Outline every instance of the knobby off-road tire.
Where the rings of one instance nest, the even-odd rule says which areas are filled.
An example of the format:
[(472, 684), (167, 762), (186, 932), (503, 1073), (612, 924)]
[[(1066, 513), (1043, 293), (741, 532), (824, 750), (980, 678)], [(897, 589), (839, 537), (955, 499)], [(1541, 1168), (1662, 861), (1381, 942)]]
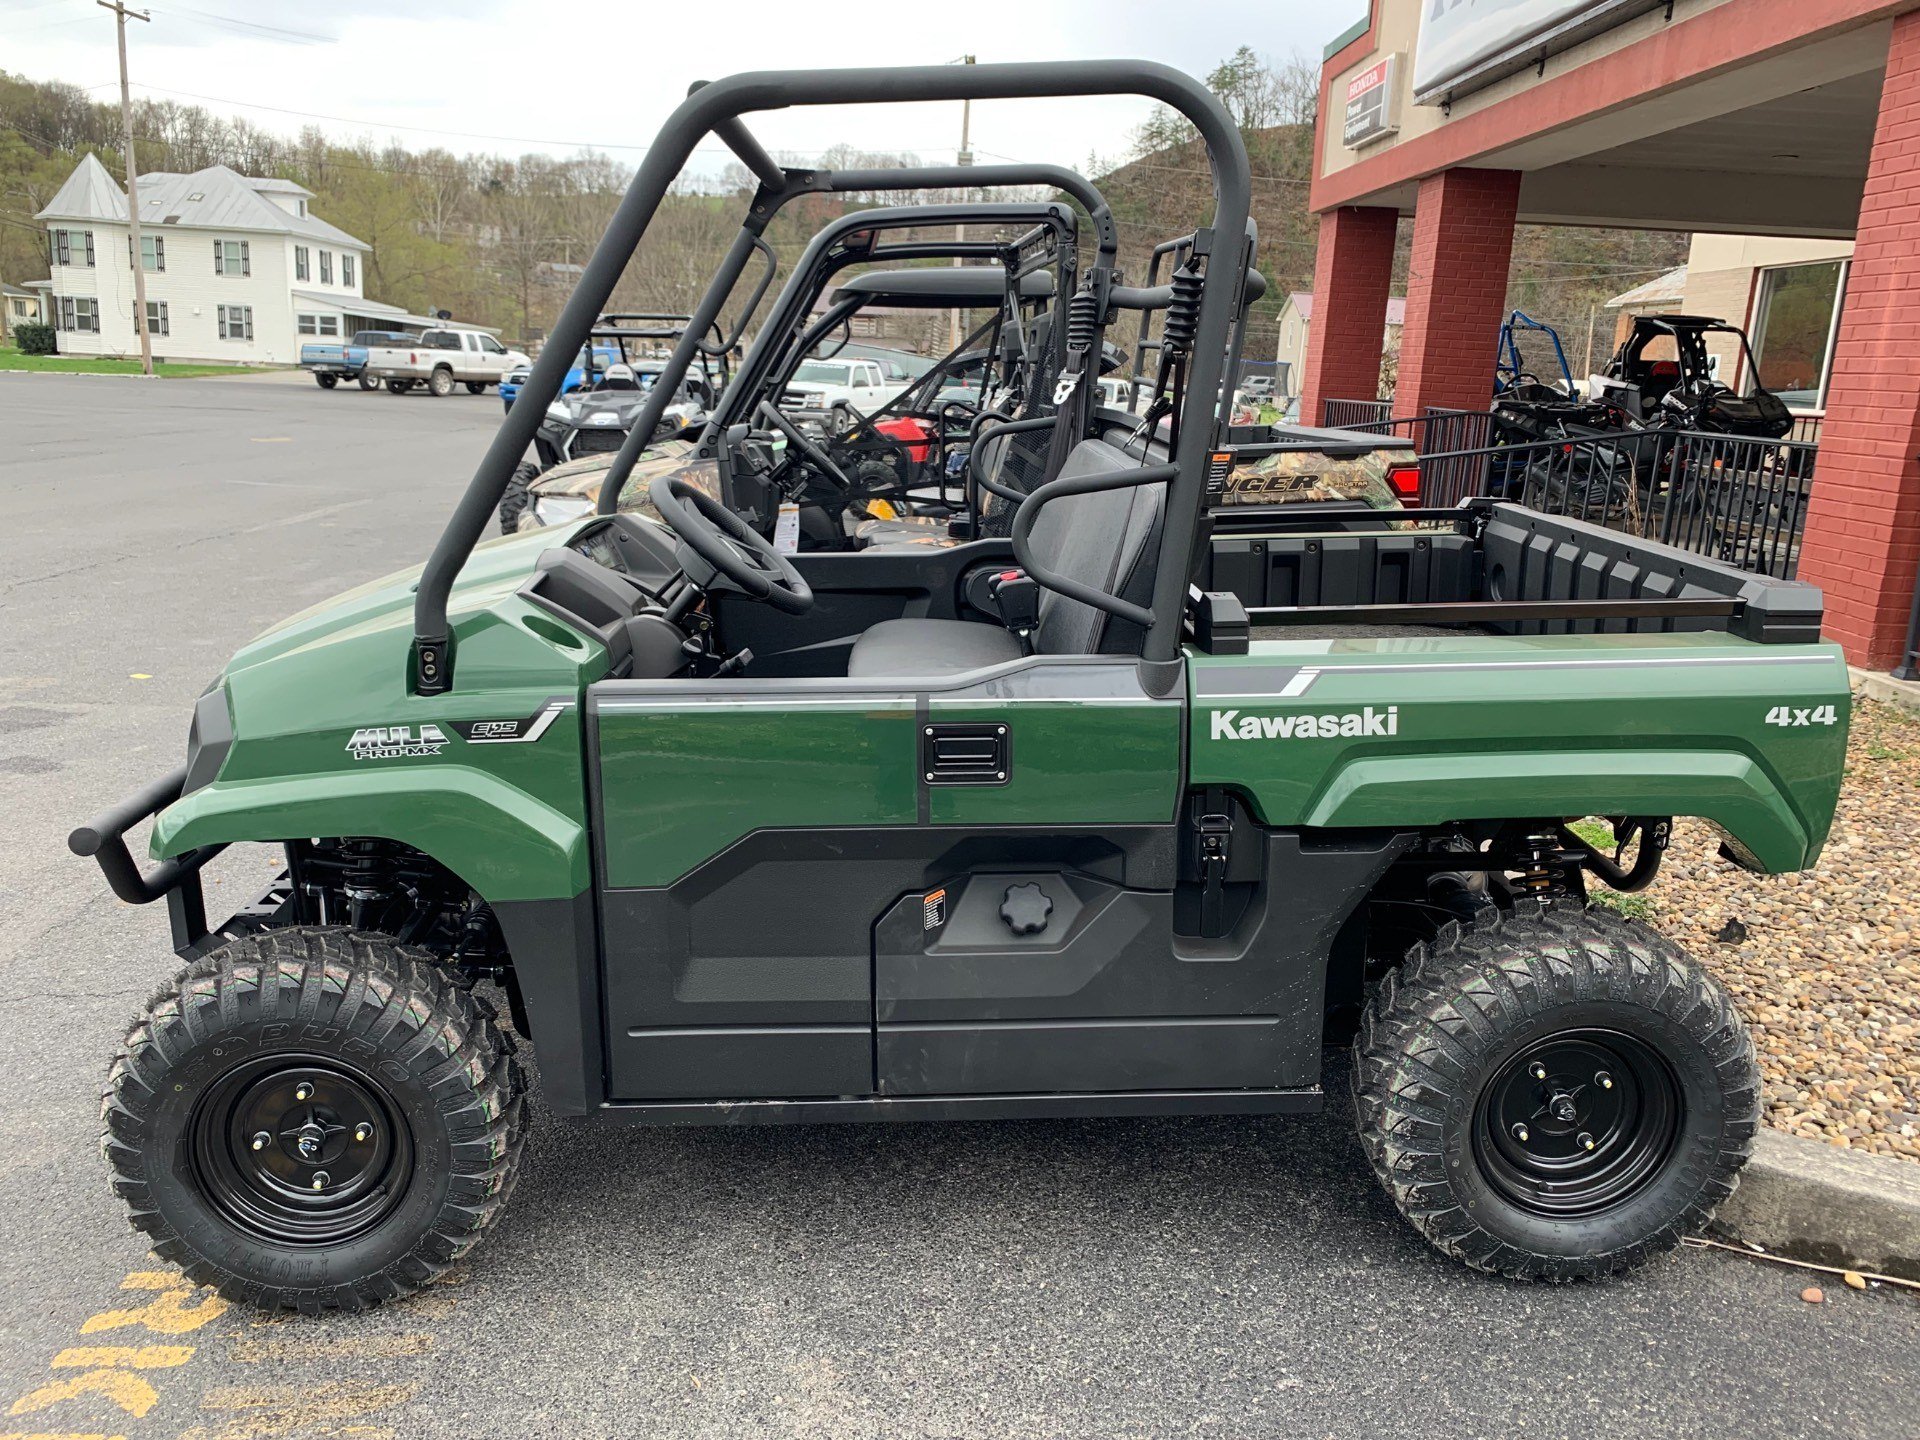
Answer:
[(1562, 1282), (1622, 1273), (1675, 1246), (1731, 1194), (1750, 1151), (1759, 1118), (1759, 1079), (1751, 1038), (1726, 993), (1670, 940), (1608, 911), (1561, 902), (1544, 909), (1531, 902), (1516, 912), (1489, 910), (1469, 926), (1451, 922), (1375, 989), (1354, 1042), (1353, 1086), (1360, 1137), (1374, 1170), (1402, 1213), (1442, 1252), (1474, 1268), (1515, 1278)]
[(511, 1189), (524, 1136), (524, 1076), (487, 1003), (438, 968), (428, 954), (371, 934), (304, 926), (238, 939), (195, 962), (156, 994), (115, 1057), (102, 1095), (103, 1147), (115, 1189), (156, 1253), (229, 1299), (268, 1309), (359, 1309), (418, 1291), (469, 1250), (498, 1215)]
[(507, 535), (518, 533), (520, 519), (530, 503), (529, 485), (542, 471), (536, 463), (530, 461), (522, 463), (516, 468), (503, 491), (498, 510), (501, 532)]

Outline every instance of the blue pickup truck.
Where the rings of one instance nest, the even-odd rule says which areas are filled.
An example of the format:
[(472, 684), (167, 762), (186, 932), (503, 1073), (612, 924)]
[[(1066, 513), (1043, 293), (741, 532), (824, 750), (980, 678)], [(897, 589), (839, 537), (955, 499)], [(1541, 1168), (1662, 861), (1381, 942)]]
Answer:
[(364, 375), (369, 347), (404, 346), (413, 343), (416, 337), (406, 332), (359, 331), (347, 342), (325, 341), (302, 344), (298, 364), (313, 374), (316, 381), (323, 389), (332, 389), (343, 380), (357, 381), (363, 390), (375, 389), (379, 383)]
[[(515, 367), (504, 376), (499, 387), (499, 394), (505, 409), (510, 410), (520, 387), (528, 379), (529, 367)], [(563, 382), (561, 393), (565, 396), (588, 385), (587, 353), (584, 347)], [(619, 347), (596, 345), (593, 349), (593, 367), (596, 374), (604, 371), (612, 365), (622, 363), (624, 357)]]

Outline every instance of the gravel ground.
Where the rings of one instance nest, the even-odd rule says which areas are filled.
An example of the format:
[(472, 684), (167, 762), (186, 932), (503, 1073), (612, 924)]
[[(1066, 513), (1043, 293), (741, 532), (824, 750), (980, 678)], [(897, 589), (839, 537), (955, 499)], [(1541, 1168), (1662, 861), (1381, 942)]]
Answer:
[(1820, 863), (1812, 871), (1775, 877), (1749, 875), (1717, 858), (1717, 836), (1699, 822), (1680, 823), (1661, 876), (1645, 897), (1652, 921), (1698, 956), (1732, 991), (1753, 1028), (1764, 1074), (1767, 1119), (1774, 1127), (1805, 1137), (1920, 1162), (1920, 852), (1920, 714), (1859, 699), (1853, 713), (1846, 778), (1834, 827)]

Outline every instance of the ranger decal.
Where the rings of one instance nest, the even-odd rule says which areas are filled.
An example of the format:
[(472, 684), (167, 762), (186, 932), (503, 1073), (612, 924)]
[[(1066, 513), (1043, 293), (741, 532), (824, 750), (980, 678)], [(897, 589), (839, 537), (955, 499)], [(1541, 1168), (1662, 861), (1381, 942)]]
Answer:
[(1216, 740), (1288, 739), (1323, 739), (1345, 737), (1384, 737), (1397, 735), (1398, 706), (1388, 706), (1383, 709), (1367, 706), (1360, 710), (1318, 715), (1241, 716), (1237, 709), (1212, 710), (1210, 720), (1210, 738)]

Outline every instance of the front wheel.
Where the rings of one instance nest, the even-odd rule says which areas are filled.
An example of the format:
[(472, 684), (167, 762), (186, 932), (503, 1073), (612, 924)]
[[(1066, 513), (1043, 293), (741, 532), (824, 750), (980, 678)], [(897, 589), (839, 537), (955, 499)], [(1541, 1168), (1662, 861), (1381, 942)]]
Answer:
[(542, 473), (540, 466), (532, 461), (522, 463), (516, 468), (503, 492), (498, 509), (498, 513), (502, 534), (509, 535), (518, 533), (520, 519), (530, 503), (529, 484)]
[(373, 391), (379, 387), (379, 381), (363, 373), (358, 378), (359, 387), (364, 391)]
[(1758, 1125), (1760, 1080), (1750, 1037), (1725, 991), (1672, 942), (1611, 912), (1564, 903), (1508, 913), (1491, 907), (1470, 924), (1449, 923), (1373, 993), (1354, 1044), (1353, 1084), (1361, 1140), (1374, 1170), (1404, 1216), (1440, 1250), (1474, 1268), (1515, 1278), (1556, 1281), (1601, 1277), (1635, 1268), (1703, 1225), (1736, 1185)]
[(444, 398), (453, 392), (455, 382), (450, 371), (445, 369), (434, 369), (427, 382), (429, 393), (436, 398)]
[(466, 389), (471, 394), (477, 395), (482, 394), (486, 391), (487, 385), (483, 382), (465, 382)]
[(359, 1309), (417, 1291), (467, 1252), (496, 1217), (511, 1188), (523, 1136), (524, 1079), (488, 1007), (450, 979), (426, 952), (339, 928), (294, 928), (237, 939), (190, 965), (133, 1026), (112, 1066), (102, 1098), (103, 1151), (134, 1228), (193, 1282), (264, 1309)]

